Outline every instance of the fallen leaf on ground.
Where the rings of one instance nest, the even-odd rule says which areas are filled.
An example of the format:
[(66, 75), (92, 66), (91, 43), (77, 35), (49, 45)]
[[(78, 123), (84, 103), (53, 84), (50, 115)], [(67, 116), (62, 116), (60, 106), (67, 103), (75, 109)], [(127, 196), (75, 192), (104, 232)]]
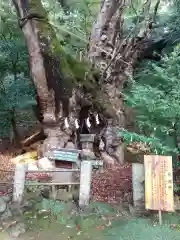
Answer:
[(99, 230), (104, 230), (104, 226), (96, 226), (96, 229)]

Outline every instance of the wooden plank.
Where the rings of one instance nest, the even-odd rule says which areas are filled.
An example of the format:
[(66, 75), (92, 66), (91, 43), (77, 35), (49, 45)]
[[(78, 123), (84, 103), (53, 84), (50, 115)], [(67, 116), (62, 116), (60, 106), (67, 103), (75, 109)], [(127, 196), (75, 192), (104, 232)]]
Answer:
[(77, 158), (76, 157), (72, 158), (74, 157), (68, 155), (64, 156), (66, 155), (55, 154), (51, 154), (53, 155), (49, 157), (50, 160), (63, 161), (72, 162), (76, 162), (77, 160)]
[(96, 135), (94, 134), (80, 134), (80, 142), (89, 142), (93, 143), (94, 141), (94, 139)]
[[(35, 185), (34, 186), (38, 185), (36, 186), (41, 185), (50, 185), (48, 186), (57, 185), (57, 186), (60, 185), (58, 186), (63, 185), (80, 185), (80, 182), (67, 182), (63, 183), (55, 182), (48, 182), (50, 183), (46, 182), (47, 183), (41, 182), (29, 181), (24, 183), (26, 184), (24, 185), (29, 186), (29, 185), (31, 186)], [(13, 185), (13, 182), (0, 182), (0, 184), (2, 184), (5, 185), (3, 184)]]
[(146, 209), (157, 210), (173, 212), (174, 210), (174, 206), (173, 185), (173, 179), (172, 162), (172, 158), (173, 157), (169, 156), (145, 155), (147, 156), (144, 156), (145, 176), (145, 203)]
[(49, 152), (48, 157), (49, 159), (54, 160), (62, 161), (75, 162), (78, 160), (80, 152), (80, 150), (72, 149), (66, 149), (62, 148), (64, 149), (53, 149)]
[(46, 181), (46, 183), (42, 182), (37, 182), (29, 181), (31, 182), (26, 182), (25, 185), (28, 186), (42, 186), (40, 185), (48, 186), (52, 186), (57, 185), (55, 186), (68, 185), (78, 185), (81, 183), (77, 182), (66, 182), (62, 183), (58, 182), (51, 182), (47, 183)]
[(74, 181), (73, 176), (73, 172), (64, 172), (58, 173), (60, 172), (54, 172), (52, 176), (52, 182), (59, 182), (61, 183), (72, 182)]
[(80, 170), (78, 169), (62, 169), (58, 168), (56, 169), (42, 170), (38, 170), (30, 171), (32, 170), (25, 172), (28, 173), (46, 173), (61, 172), (80, 172)]

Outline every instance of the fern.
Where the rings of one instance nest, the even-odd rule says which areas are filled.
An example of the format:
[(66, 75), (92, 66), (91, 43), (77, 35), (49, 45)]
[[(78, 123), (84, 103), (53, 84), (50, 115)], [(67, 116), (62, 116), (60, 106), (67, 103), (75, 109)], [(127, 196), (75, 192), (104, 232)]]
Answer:
[[(135, 80), (132, 86), (130, 91), (125, 95), (125, 103), (135, 109), (136, 113), (136, 124), (139, 129), (139, 133), (146, 137), (145, 143), (148, 141), (149, 136), (153, 136), (152, 143), (154, 143), (154, 149), (163, 149), (163, 145), (169, 148), (169, 150), (166, 149), (166, 153), (170, 151), (173, 152), (177, 152), (178, 146), (178, 137), (180, 133), (180, 121), (179, 123), (180, 115), (180, 63), (179, 65), (180, 57), (179, 58), (180, 51), (179, 46), (177, 46), (172, 53), (167, 56), (162, 60), (160, 64), (150, 63), (143, 65), (136, 75)], [(154, 140), (158, 139), (159, 143)], [(165, 151), (160, 151), (162, 154)], [(162, 146), (159, 145), (160, 141)]]

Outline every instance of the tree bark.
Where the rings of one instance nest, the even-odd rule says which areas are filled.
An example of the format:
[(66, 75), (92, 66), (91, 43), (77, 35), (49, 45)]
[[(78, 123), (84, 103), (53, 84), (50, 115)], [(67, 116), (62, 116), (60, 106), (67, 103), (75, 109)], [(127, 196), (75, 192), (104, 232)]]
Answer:
[(16, 147), (21, 147), (21, 138), (18, 130), (17, 125), (15, 114), (15, 110), (13, 108), (10, 112), (11, 116), (11, 123), (13, 136), (12, 139), (13, 145)]
[[(52, 28), (48, 21), (46, 12), (42, 5), (41, 0), (29, 0), (28, 4), (26, 7), (23, 0), (12, 0), (16, 9), (20, 24), (26, 41), (29, 54), (29, 60), (32, 80), (33, 80), (37, 93), (37, 100), (40, 111), (39, 115), (43, 126), (44, 131), (47, 137), (44, 142), (42, 149), (43, 156), (47, 153), (50, 148), (59, 147), (65, 147), (75, 127), (74, 125), (75, 119), (79, 118), (79, 112), (85, 105), (95, 110), (102, 110), (108, 114), (111, 110), (111, 106), (106, 105), (107, 100), (105, 100), (104, 95), (100, 93), (100, 85), (94, 81), (93, 76), (86, 64), (80, 63), (78, 68), (77, 60), (67, 59), (80, 70), (80, 77), (75, 76), (76, 77), (81, 79), (80, 87), (73, 85), (74, 76), (66, 60), (60, 45)], [(70, 127), (65, 129), (64, 119), (68, 116)]]
[(117, 138), (116, 134), (114, 134), (113, 128), (119, 127), (122, 128), (126, 128), (126, 119), (122, 93), (124, 87), (124, 83), (131, 80), (135, 66), (136, 66), (140, 55), (144, 50), (151, 35), (150, 23), (152, 23), (152, 18), (150, 15), (151, 0), (145, 1), (142, 6), (142, 13), (145, 17), (141, 21), (138, 19), (136, 26), (126, 37), (123, 31), (123, 25), (124, 21), (123, 16), (123, 12), (125, 8), (126, 0), (105, 0), (101, 2), (101, 8), (96, 21), (93, 26), (90, 40), (88, 57), (95, 67), (101, 70), (101, 89), (107, 102), (107, 106), (111, 106), (109, 109), (109, 118), (113, 119), (108, 127), (104, 132), (109, 134), (104, 134), (104, 141), (106, 150), (112, 157), (116, 156), (117, 161), (122, 163), (122, 160), (120, 156), (122, 153), (122, 144), (121, 140)]
[[(29, 59), (31, 75), (33, 81), (37, 92), (38, 105), (42, 116), (42, 122), (45, 134), (46, 134), (47, 138), (44, 142), (42, 150), (45, 154), (49, 148), (56, 147), (64, 147), (68, 140), (71, 134), (71, 128), (65, 130), (64, 121), (65, 117), (68, 117), (69, 111), (69, 100), (71, 96), (72, 84), (72, 75), (61, 48), (54, 32), (48, 21), (47, 15), (42, 5), (41, 0), (29, 0), (26, 7), (24, 0), (12, 0), (16, 9), (19, 20), (20, 26), (24, 35), (29, 53)], [(66, 69), (66, 77), (61, 69)], [(75, 112), (73, 116), (75, 118)], [(62, 56), (60, 60), (60, 55)], [(73, 108), (74, 111), (77, 110)]]
[[(42, 5), (41, 0), (29, 0), (27, 7), (22, 0), (13, 0), (22, 30), (27, 43), (31, 72), (31, 76), (37, 91), (37, 98), (42, 117), (43, 129), (48, 138), (44, 141), (43, 152), (47, 152), (49, 148), (56, 147), (64, 147), (68, 141), (74, 127), (74, 120), (78, 117), (81, 107), (89, 105), (95, 111), (101, 111), (103, 116), (107, 117), (108, 126), (100, 133), (104, 142), (104, 152), (121, 163), (123, 163), (122, 144), (121, 139), (117, 137), (117, 126), (125, 128), (125, 118), (122, 94), (121, 94), (125, 82), (132, 77), (133, 71), (138, 59), (139, 54), (143, 51), (151, 32), (149, 28), (150, 17), (149, 12), (151, 1), (146, 0), (142, 8), (144, 19), (125, 37), (123, 33), (123, 12), (125, 5), (125, 0), (105, 0), (101, 1), (101, 7), (95, 23), (92, 29), (88, 56), (90, 60), (101, 73), (101, 77), (99, 81), (94, 81), (94, 72), (90, 72), (82, 63), (79, 69), (81, 73), (81, 88), (75, 87), (72, 80), (74, 76), (68, 64), (51, 25), (49, 24), (46, 12)], [(69, 117), (70, 128), (65, 128), (64, 118)], [(71, 58), (71, 64), (77, 64)]]

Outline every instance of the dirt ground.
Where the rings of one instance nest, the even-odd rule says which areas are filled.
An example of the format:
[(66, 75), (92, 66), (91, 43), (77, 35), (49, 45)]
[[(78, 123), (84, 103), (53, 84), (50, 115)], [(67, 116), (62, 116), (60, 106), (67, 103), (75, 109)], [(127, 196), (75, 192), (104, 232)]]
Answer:
[[(33, 212), (26, 213), (24, 217), (24, 221), (26, 224), (26, 233), (16, 240), (60, 240), (58, 239), (65, 240), (69, 239), (80, 240), (86, 240), (90, 239), (95, 240), (143, 240), (145, 239), (150, 240), (180, 240), (180, 216), (178, 213), (174, 214), (163, 214), (163, 225), (159, 227), (158, 219), (156, 214), (148, 218), (138, 218), (133, 216), (126, 211), (116, 209), (107, 204), (101, 203), (91, 203), (91, 211), (79, 214), (75, 214), (72, 209), (72, 204), (69, 205), (64, 203), (52, 203), (48, 205), (46, 200), (43, 204), (43, 208), (51, 208), (51, 212), (47, 211), (42, 211), (37, 210)], [(6, 232), (0, 234), (0, 239), (5, 240), (14, 240), (10, 238)]]
[[(127, 200), (131, 194), (132, 171), (130, 163), (122, 167), (116, 165), (105, 169), (104, 173), (94, 173), (93, 177), (91, 193), (92, 197), (92, 201), (91, 206), (93, 210), (88, 213), (73, 213), (74, 210), (65, 203), (59, 202), (55, 202), (51, 204), (45, 200), (41, 201), (41, 206), (36, 205), (35, 210), (25, 213), (23, 220), (26, 226), (26, 233), (17, 239), (21, 240), (60, 240), (68, 240), (66, 239), (83, 240), (89, 239), (96, 240), (145, 240), (180, 240), (180, 217), (179, 213), (173, 214), (163, 213), (163, 225), (159, 227), (157, 213), (152, 217), (137, 218), (122, 207), (120, 207), (123, 202)], [(0, 170), (4, 170), (8, 168), (13, 168), (12, 164), (9, 162), (10, 156), (4, 153), (0, 155)], [(7, 231), (0, 230), (0, 240), (14, 240), (9, 236), (7, 228)], [(1, 177), (3, 176), (7, 177), (7, 172), (0, 171)], [(118, 204), (120, 208), (116, 208)]]

